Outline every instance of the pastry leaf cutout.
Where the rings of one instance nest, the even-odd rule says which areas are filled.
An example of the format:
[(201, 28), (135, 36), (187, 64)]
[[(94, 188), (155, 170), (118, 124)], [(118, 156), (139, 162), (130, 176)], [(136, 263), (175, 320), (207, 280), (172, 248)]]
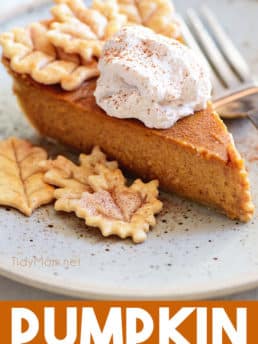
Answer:
[(116, 235), (123, 239), (131, 237), (135, 243), (140, 243), (146, 240), (150, 227), (156, 225), (156, 220), (154, 215), (160, 212), (162, 208), (162, 204), (158, 199), (158, 181), (153, 181), (146, 184), (140, 180), (136, 180), (130, 187), (126, 187), (126, 180), (121, 171), (117, 167), (117, 162), (107, 162), (104, 154), (96, 147), (90, 156), (80, 155), (80, 167), (63, 157), (60, 157), (56, 160), (45, 163), (45, 168), (47, 172), (45, 176), (45, 181), (60, 188), (55, 191), (56, 202), (54, 208), (58, 211), (73, 212), (80, 218), (84, 219), (87, 225), (99, 228), (104, 236)]
[(31, 143), (27, 141), (14, 138), (10, 138), (0, 142), (0, 205), (9, 206), (17, 209), (25, 215), (30, 216), (35, 209), (43, 205), (51, 203), (54, 199), (54, 188), (44, 182), (44, 173), (39, 164), (47, 159), (47, 154), (44, 149), (37, 147), (33, 147)]
[(58, 156), (57, 160), (51, 160), (45, 161), (40, 164), (41, 168), (45, 171), (45, 176), (44, 178), (45, 182), (56, 187), (55, 194), (55, 199), (65, 198), (76, 199), (80, 198), (83, 193), (87, 191), (91, 191), (91, 188), (89, 184), (89, 177), (94, 175), (97, 173), (96, 166), (100, 164), (104, 165), (110, 170), (114, 169), (118, 166), (116, 162), (111, 162), (107, 161), (105, 154), (97, 147), (95, 147), (90, 155), (81, 154), (79, 158), (79, 166), (73, 163), (73, 162), (62, 156)]
[(116, 235), (123, 239), (131, 237), (134, 243), (143, 243), (147, 238), (147, 234), (152, 226), (156, 224), (155, 215), (162, 210), (162, 204), (158, 199), (158, 181), (153, 181), (146, 184), (138, 179), (129, 188), (121, 181), (124, 179), (120, 170), (112, 171), (108, 171), (104, 166), (99, 166), (100, 174), (89, 179), (89, 183), (92, 187), (93, 193), (85, 192), (79, 200), (60, 201), (56, 203), (56, 210), (74, 211), (78, 217), (83, 218), (88, 226), (98, 227), (104, 236)]

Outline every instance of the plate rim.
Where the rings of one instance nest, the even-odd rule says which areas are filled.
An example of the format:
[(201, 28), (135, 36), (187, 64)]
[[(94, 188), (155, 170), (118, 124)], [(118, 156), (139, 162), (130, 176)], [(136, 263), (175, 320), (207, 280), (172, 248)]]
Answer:
[(243, 292), (249, 291), (257, 287), (258, 287), (258, 274), (248, 274), (249, 277), (234, 278), (231, 283), (224, 283), (213, 285), (211, 288), (209, 283), (198, 285), (196, 285), (193, 290), (192, 284), (189, 288), (180, 289), (177, 293), (170, 288), (163, 289), (157, 288), (148, 292), (143, 293), (140, 291), (123, 288), (118, 293), (112, 288), (104, 288), (97, 286), (88, 286), (84, 284), (80, 284), (80, 287), (67, 287), (67, 281), (63, 278), (48, 276), (47, 282), (41, 274), (35, 274), (31, 277), (22, 273), (14, 268), (5, 268), (0, 262), (0, 275), (13, 281), (31, 287), (58, 295), (77, 298), (79, 299), (100, 300), (140, 300), (144, 301), (149, 300), (156, 301), (161, 300), (179, 300), (183, 301), (198, 300), (202, 300), (228, 296)]

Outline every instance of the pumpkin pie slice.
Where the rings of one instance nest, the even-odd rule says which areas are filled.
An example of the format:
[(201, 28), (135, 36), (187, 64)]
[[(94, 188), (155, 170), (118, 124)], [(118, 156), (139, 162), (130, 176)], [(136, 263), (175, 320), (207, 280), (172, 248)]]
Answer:
[(180, 120), (171, 128), (164, 130), (149, 129), (136, 120), (112, 118), (96, 105), (94, 94), (98, 72), (96, 66), (103, 42), (123, 25), (136, 23), (150, 27), (157, 32), (172, 37), (179, 38), (176, 21), (172, 26), (173, 9), (169, 0), (114, 1), (110, 2), (94, 1), (91, 8), (86, 8), (81, 1), (58, 0), (52, 12), (53, 17), (49, 22), (35, 24), (23, 30), (15, 30), (2, 36), (1, 41), (3, 48), (3, 62), (14, 81), (14, 91), (24, 112), (31, 123), (41, 134), (89, 153), (94, 145), (100, 146), (108, 156), (117, 160), (127, 169), (147, 180), (158, 179), (163, 189), (217, 209), (233, 219), (238, 219), (245, 222), (252, 218), (254, 211), (247, 172), (243, 160), (235, 147), (233, 139), (223, 122), (215, 112), (210, 104), (206, 110), (197, 112), (193, 115)]
[(162, 188), (187, 198), (218, 209), (231, 218), (243, 221), (249, 221), (252, 217), (254, 209), (251, 199), (248, 177), (243, 160), (235, 147), (233, 139), (223, 122), (213, 110), (211, 104), (207, 110), (198, 112), (177, 122), (174, 126), (166, 130), (156, 130), (148, 128), (138, 121), (113, 118), (105, 114), (97, 105), (93, 94), (96, 86), (96, 80), (87, 81), (78, 89), (72, 92), (65, 92), (58, 86), (47, 86), (34, 82), (31, 77), (15, 73), (10, 69), (8, 60), (3, 60), (14, 80), (14, 91), (22, 108), (33, 126), (42, 134), (74, 147), (82, 151), (89, 152), (93, 146), (98, 145), (111, 157), (116, 159), (127, 169), (147, 180), (158, 179)]

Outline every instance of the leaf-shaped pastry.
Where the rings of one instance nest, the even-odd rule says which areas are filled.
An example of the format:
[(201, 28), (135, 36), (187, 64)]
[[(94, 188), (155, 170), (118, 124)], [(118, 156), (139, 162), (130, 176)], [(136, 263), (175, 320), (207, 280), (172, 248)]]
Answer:
[(75, 212), (78, 217), (83, 218), (88, 226), (98, 227), (104, 236), (116, 235), (122, 238), (132, 237), (135, 243), (139, 243), (145, 241), (146, 235), (150, 228), (156, 224), (154, 215), (160, 212), (162, 208), (162, 203), (157, 199), (158, 195), (158, 181), (153, 181), (146, 184), (139, 180), (135, 181), (130, 187), (126, 187), (126, 180), (118, 166), (117, 162), (108, 162), (104, 153), (96, 146), (90, 155), (80, 155), (80, 166), (76, 165), (65, 157), (59, 156), (56, 160), (43, 162), (41, 166), (46, 172), (44, 180), (49, 183), (58, 187), (55, 192), (56, 203), (54, 208), (58, 211)]
[(10, 138), (0, 142), (0, 205), (10, 206), (17, 209), (29, 217), (34, 210), (42, 205), (52, 202), (54, 198), (54, 188), (46, 183), (43, 181), (44, 174), (39, 164), (47, 159), (47, 154), (44, 149), (37, 147), (33, 147), (31, 143), (27, 141), (14, 138)]
[(80, 164), (79, 166), (73, 163), (73, 162), (62, 156), (60, 156), (55, 160), (49, 160), (41, 163), (41, 167), (46, 173), (44, 178), (45, 182), (58, 187), (55, 192), (55, 198), (57, 199), (64, 198), (77, 199), (81, 197), (82, 193), (87, 191), (91, 191), (91, 188), (89, 184), (89, 176), (96, 175), (96, 166), (100, 164), (105, 166), (111, 170), (116, 169), (118, 165), (116, 162), (111, 162), (107, 161), (105, 154), (97, 147), (95, 147), (90, 155), (81, 154), (79, 160)]
[(129, 188), (125, 184), (125, 179), (119, 169), (111, 170), (102, 165), (97, 165), (96, 170), (97, 174), (88, 177), (88, 183), (90, 190), (83, 193), (79, 199), (74, 199), (63, 197), (59, 198), (54, 206), (57, 211), (75, 212), (79, 218), (83, 218), (88, 226), (99, 227), (104, 237), (116, 235), (123, 239), (131, 237), (135, 243), (140, 243), (145, 241), (147, 237), (146, 233), (149, 232), (150, 226), (154, 226), (156, 222), (154, 215), (160, 212), (162, 208), (162, 204), (158, 199), (158, 181), (153, 181), (146, 184), (140, 180), (136, 180)]

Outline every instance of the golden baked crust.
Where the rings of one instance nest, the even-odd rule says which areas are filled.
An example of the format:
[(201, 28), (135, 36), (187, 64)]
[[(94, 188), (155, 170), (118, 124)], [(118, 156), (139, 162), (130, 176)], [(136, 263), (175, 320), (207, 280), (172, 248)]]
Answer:
[(47, 152), (43, 149), (39, 147), (34, 147), (30, 142), (12, 137), (8, 139), (0, 142), (0, 205), (10, 206), (17, 209), (27, 216), (31, 216), (34, 210), (43, 205), (51, 203), (54, 199), (54, 188), (46, 183), (44, 180), (44, 174), (40, 166), (40, 163), (44, 163), (47, 159)]
[(55, 208), (58, 211), (73, 212), (79, 217), (84, 219), (87, 225), (99, 228), (104, 236), (116, 235), (123, 239), (131, 236), (135, 243), (140, 243), (146, 240), (150, 227), (156, 224), (155, 215), (159, 213), (162, 209), (162, 204), (158, 199), (158, 181), (152, 181), (146, 184), (138, 179), (128, 188), (127, 181), (116, 162), (108, 162), (105, 155), (101, 152), (99, 148), (95, 147), (90, 155), (81, 154), (79, 159), (80, 163), (79, 166), (64, 157), (60, 156), (55, 160), (48, 160), (40, 165), (46, 172), (44, 180), (49, 184), (57, 187), (54, 194), (56, 199)]
[(33, 126), (42, 134), (87, 152), (95, 145), (100, 146), (110, 157), (114, 157), (126, 168), (146, 179), (158, 179), (164, 189), (218, 209), (231, 218), (246, 221), (250, 220), (254, 212), (254, 207), (251, 200), (250, 189), (247, 173), (242, 159), (236, 149), (232, 138), (219, 116), (213, 112), (212, 107), (181, 120), (174, 126), (167, 130), (157, 130), (149, 129), (136, 120), (122, 120), (108, 116), (96, 105), (93, 93), (95, 89), (96, 80), (85, 82), (78, 90), (71, 92), (64, 92), (59, 86), (45, 86), (37, 83), (27, 76), (14, 73), (9, 67), (8, 59), (3, 60), (14, 80), (14, 91), (23, 109)]
[(37, 82), (46, 85), (60, 84), (63, 89), (69, 91), (76, 89), (85, 81), (99, 76), (97, 61), (101, 55), (104, 43), (124, 25), (138, 24), (146, 26), (152, 29), (156, 32), (172, 38), (180, 39), (179, 25), (174, 15), (174, 11), (171, 0), (94, 0), (91, 6), (87, 8), (83, 0), (55, 0), (56, 5), (52, 9), (52, 18), (47, 21), (33, 23), (24, 28), (15, 28), (0, 35), (0, 44), (3, 49), (3, 56), (9, 59), (11, 69), (17, 73), (30, 75)]

